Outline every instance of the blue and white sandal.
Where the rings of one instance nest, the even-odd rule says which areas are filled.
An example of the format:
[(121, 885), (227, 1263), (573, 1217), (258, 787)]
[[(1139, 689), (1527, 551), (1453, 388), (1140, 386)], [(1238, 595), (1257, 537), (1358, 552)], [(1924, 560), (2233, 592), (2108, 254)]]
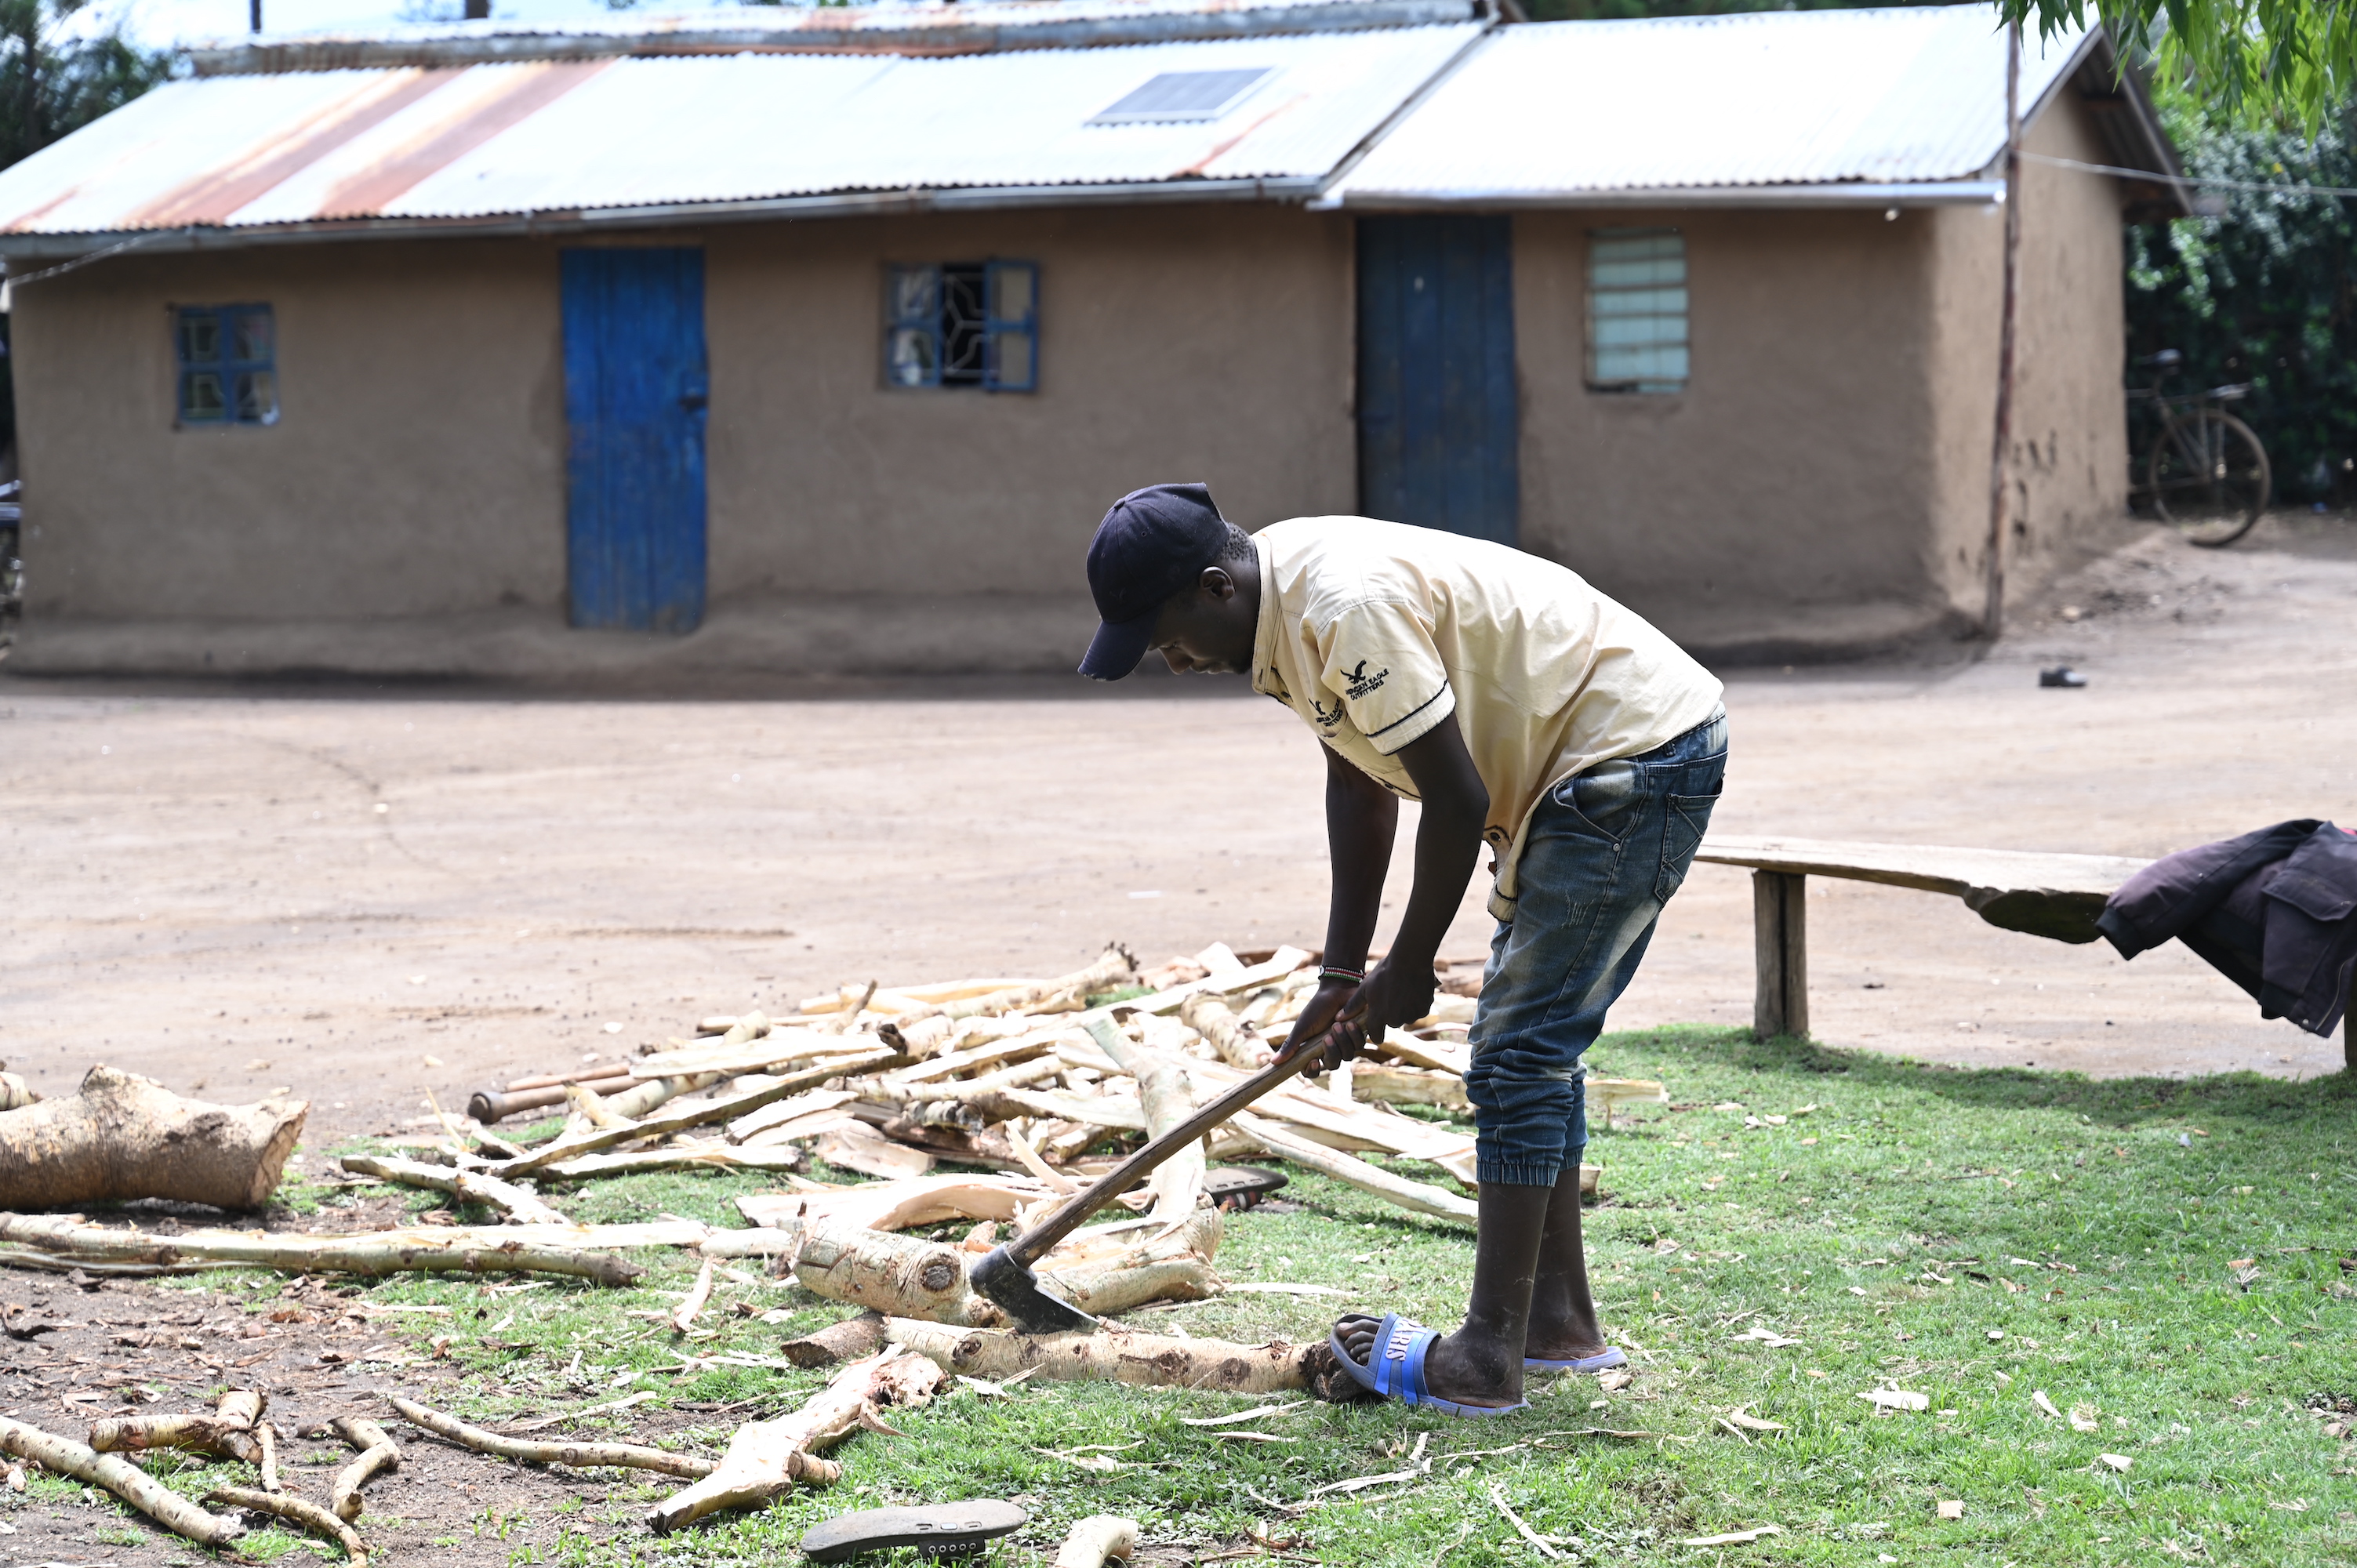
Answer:
[(1596, 1356), (1569, 1359), (1525, 1359), (1524, 1370), (1568, 1371), (1577, 1374), (1598, 1373), (1628, 1363), (1628, 1357), (1619, 1348), (1609, 1348)]
[(1340, 1339), (1339, 1326), (1329, 1333), (1329, 1347), (1349, 1377), (1369, 1391), (1386, 1397), (1394, 1397), (1412, 1406), (1426, 1406), (1453, 1416), (1470, 1418), (1498, 1417), (1529, 1408), (1527, 1401), (1505, 1407), (1469, 1405), (1437, 1396), (1425, 1385), (1424, 1368), (1426, 1352), (1440, 1334), (1392, 1313), (1383, 1317), (1370, 1353), (1370, 1363), (1363, 1366), (1352, 1359)]

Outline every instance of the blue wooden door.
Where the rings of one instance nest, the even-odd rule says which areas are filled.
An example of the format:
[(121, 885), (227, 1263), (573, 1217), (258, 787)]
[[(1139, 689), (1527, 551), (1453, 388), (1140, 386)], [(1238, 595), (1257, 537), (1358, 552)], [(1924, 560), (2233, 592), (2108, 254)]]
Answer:
[(562, 252), (562, 311), (568, 443), (567, 499), (570, 616), (573, 626), (685, 633), (697, 628), (704, 611), (706, 570), (705, 437), (709, 388), (704, 322), (703, 252), (697, 248), (572, 249)]
[(1358, 221), (1358, 401), (1361, 508), (1363, 514), (1513, 544), (1518, 532), (1518, 422), (1513, 329), (1511, 219), (1503, 216), (1368, 217)]

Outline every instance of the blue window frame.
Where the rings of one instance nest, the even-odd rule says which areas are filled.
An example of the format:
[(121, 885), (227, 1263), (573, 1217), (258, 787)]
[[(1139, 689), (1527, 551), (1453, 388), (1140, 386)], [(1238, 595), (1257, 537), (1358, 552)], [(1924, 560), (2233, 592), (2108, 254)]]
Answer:
[(898, 387), (972, 387), (991, 392), (1035, 392), (1038, 387), (1039, 264), (1030, 262), (995, 261), (889, 267), (886, 280), (885, 375), (888, 385)]
[(178, 365), (178, 421), (184, 426), (274, 425), (280, 414), (274, 368), (274, 317), (270, 305), (250, 304), (221, 306), (181, 306), (175, 309), (175, 333)]

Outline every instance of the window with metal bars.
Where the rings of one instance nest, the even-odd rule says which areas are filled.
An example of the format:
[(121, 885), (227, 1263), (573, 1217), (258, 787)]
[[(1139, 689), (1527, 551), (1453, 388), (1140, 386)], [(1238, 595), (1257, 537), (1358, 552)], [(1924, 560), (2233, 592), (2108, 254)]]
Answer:
[(1038, 385), (1039, 265), (1031, 262), (996, 261), (889, 267), (886, 278), (885, 379), (889, 387), (970, 387), (993, 392), (1036, 392)]
[(1588, 235), (1587, 382), (1590, 391), (1622, 393), (1674, 393), (1685, 390), (1690, 374), (1687, 272), (1683, 233), (1674, 229), (1595, 231)]
[(222, 306), (176, 306), (174, 324), (178, 366), (177, 416), (181, 426), (201, 427), (275, 424), (280, 414), (274, 369), (274, 319), (272, 307), (264, 303)]

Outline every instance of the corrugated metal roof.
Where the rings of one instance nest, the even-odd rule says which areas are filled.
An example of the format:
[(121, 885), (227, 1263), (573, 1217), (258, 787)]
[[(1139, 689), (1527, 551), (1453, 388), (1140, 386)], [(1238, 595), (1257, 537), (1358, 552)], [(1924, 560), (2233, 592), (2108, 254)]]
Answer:
[(197, 76), (635, 56), (758, 52), (968, 53), (1013, 48), (1082, 47), (1454, 23), (1480, 18), (1475, 0), (930, 0), (853, 5), (720, 5), (536, 21), (519, 18), (406, 24), (359, 33), (320, 29), (205, 40), (187, 51)]
[[(1994, 5), (1763, 13), (1624, 22), (1546, 24), (1500, 28), (1329, 193), (1345, 206), (1427, 201), (1545, 199), (1595, 193), (1860, 182), (1893, 186), (1966, 179), (1987, 169), (2005, 145), (2005, 46)], [(2085, 34), (2028, 44), (2020, 87), (2025, 114), (2065, 75), (2092, 42)]]
[[(0, 235), (78, 234), (194, 225), (243, 227), (361, 219), (450, 219), (733, 202), (834, 192), (1152, 183), (1322, 179), (1480, 33), (1470, 25), (941, 58), (756, 54), (204, 78), (169, 83), (0, 174)], [(1216, 122), (1087, 125), (1089, 118), (1162, 72), (1250, 68), (1271, 75)]]

